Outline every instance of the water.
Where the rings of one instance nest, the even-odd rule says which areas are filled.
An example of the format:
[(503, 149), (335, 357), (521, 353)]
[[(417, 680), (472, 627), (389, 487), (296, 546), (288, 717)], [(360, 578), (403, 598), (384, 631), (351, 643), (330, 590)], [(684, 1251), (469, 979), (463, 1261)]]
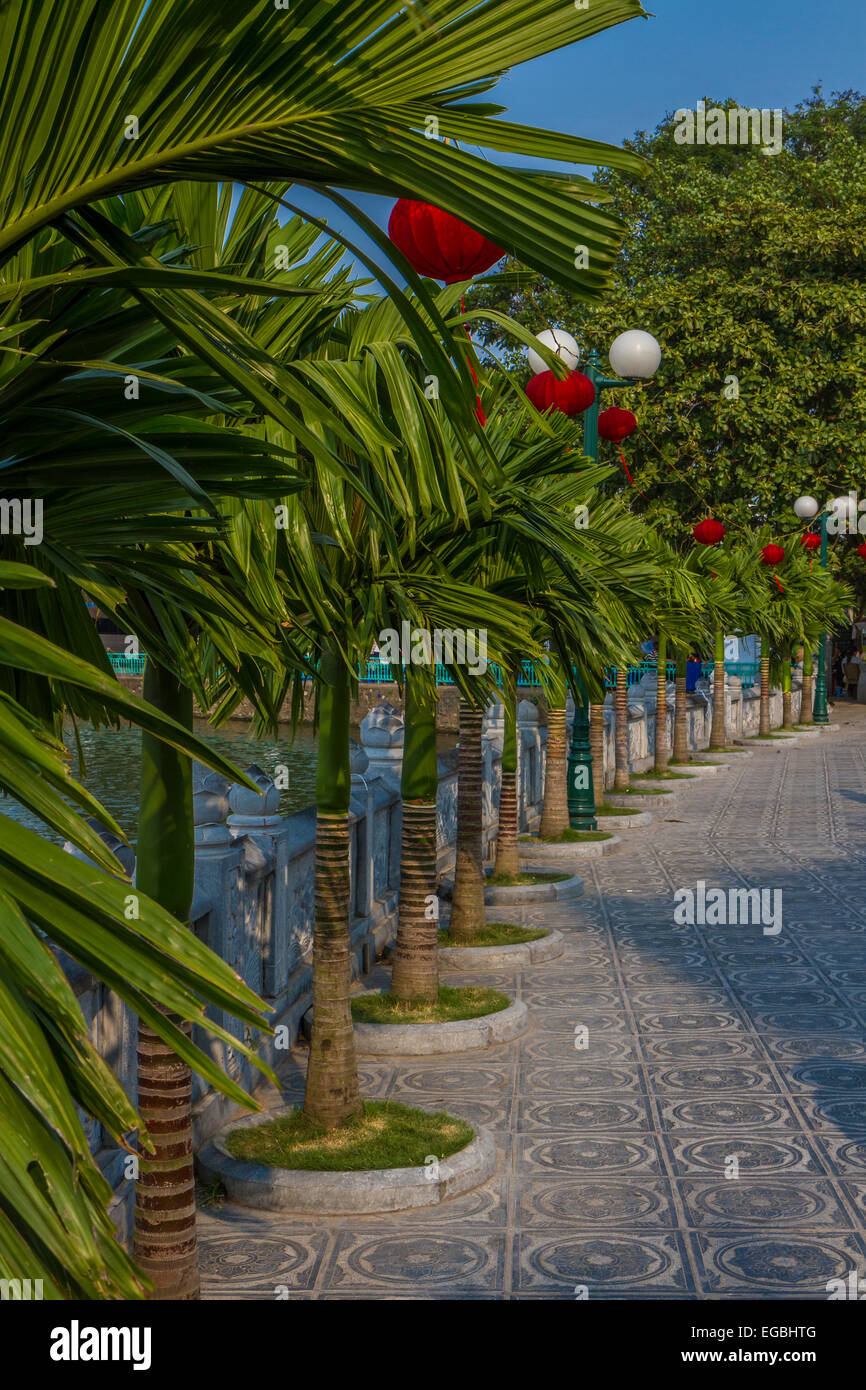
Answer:
[[(64, 741), (72, 756), (71, 769), (74, 776), (101, 802), (131, 839), (137, 835), (141, 734), (139, 729), (125, 725), (118, 728), (95, 728), (88, 723), (78, 727), (82, 759), (79, 763), (74, 729), (70, 725), (64, 732)], [(286, 726), (285, 736), (257, 740), (251, 737), (251, 722), (231, 719), (216, 731), (204, 719), (195, 719), (194, 728), (199, 737), (243, 771), (254, 763), (273, 777), (277, 763), (288, 767), (288, 787), (281, 792), (281, 814), (289, 814), (315, 802), (316, 752), (317, 741), (310, 725), (300, 725), (292, 738), (291, 726)], [(39, 818), (10, 798), (0, 796), (0, 813), (5, 814), (59, 842), (61, 838), (46, 829)]]
[[(80, 765), (73, 726), (64, 730), (64, 741), (72, 756), (71, 773), (105, 806), (131, 840), (137, 836), (141, 731), (127, 724), (117, 728), (96, 728), (87, 723), (78, 726), (82, 761)], [(278, 763), (288, 768), (288, 787), (281, 791), (280, 812), (285, 816), (315, 803), (317, 740), (311, 725), (299, 725), (293, 737), (290, 725), (275, 738), (254, 739), (250, 721), (229, 720), (216, 731), (203, 719), (194, 720), (194, 730), (200, 738), (243, 771), (254, 763), (273, 778)], [(61, 837), (46, 828), (36, 815), (9, 797), (0, 795), (0, 812), (61, 843)], [(437, 747), (440, 752), (456, 744), (455, 734), (437, 734)], [(351, 729), (352, 739), (359, 741), (360, 729)]]

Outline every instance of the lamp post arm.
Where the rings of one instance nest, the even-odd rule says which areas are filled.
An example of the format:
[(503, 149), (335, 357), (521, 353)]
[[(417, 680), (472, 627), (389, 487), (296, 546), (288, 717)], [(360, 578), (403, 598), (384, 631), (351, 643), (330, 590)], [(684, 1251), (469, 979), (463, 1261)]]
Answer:
[[(827, 703), (827, 675), (826, 666), (827, 632), (822, 630), (819, 641), (818, 662), (813, 705), (813, 722), (824, 726), (829, 723), (829, 717)], [(828, 559), (828, 514), (826, 508), (819, 515), (821, 536), (820, 561), (822, 568), (826, 570)]]

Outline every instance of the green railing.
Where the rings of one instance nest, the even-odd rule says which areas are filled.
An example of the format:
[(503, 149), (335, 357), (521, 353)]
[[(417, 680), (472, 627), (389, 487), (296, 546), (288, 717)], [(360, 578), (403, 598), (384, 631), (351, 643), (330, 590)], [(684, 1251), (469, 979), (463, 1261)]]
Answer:
[[(389, 683), (396, 679), (391, 664), (375, 657), (358, 665), (358, 675), (362, 683)], [(130, 656), (108, 651), (108, 657), (115, 672), (120, 675), (144, 675), (147, 659), (146, 655)], [(758, 680), (759, 662), (726, 662), (726, 673), (740, 677), (744, 689), (753, 686)], [(628, 686), (636, 685), (648, 673), (656, 674), (657, 662), (648, 661), (630, 665), (627, 669)], [(531, 662), (524, 662), (518, 676), (518, 687), (538, 687), (541, 683), (536, 676)], [(436, 684), (447, 686), (455, 684), (450, 667), (436, 664)], [(605, 668), (605, 687), (612, 690), (615, 686), (615, 668)], [(712, 681), (713, 662), (704, 662), (701, 668), (703, 676)], [(489, 663), (497, 683), (502, 684), (502, 669), (495, 663)], [(675, 679), (676, 667), (674, 662), (667, 662), (667, 677), (670, 682)]]
[(107, 653), (110, 662), (116, 674), (129, 675), (143, 675), (146, 667), (147, 655), (129, 656), (111, 651)]
[[(760, 665), (759, 661), (725, 661), (725, 668), (726, 674), (736, 676), (741, 680), (742, 687), (746, 689), (750, 688), (758, 682)], [(707, 680), (712, 681), (714, 670), (714, 662), (703, 662), (701, 668), (702, 674)]]

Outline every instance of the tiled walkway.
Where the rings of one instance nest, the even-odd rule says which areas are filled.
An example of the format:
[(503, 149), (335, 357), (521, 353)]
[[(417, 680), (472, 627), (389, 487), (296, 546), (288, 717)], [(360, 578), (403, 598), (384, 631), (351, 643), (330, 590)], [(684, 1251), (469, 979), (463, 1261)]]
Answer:
[[(866, 708), (841, 704), (834, 715), (841, 728), (788, 751), (730, 760), (729, 771), (693, 784), (648, 827), (625, 832), (620, 852), (584, 863), (586, 895), (575, 904), (526, 909), (523, 920), (564, 930), (567, 953), (548, 965), (484, 978), (530, 1004), (531, 1030), (516, 1043), (461, 1058), (379, 1061), (363, 1065), (364, 1093), (443, 1107), (492, 1129), (501, 1155), (495, 1179), (474, 1192), (421, 1214), (293, 1220), (227, 1205), (201, 1213), (202, 1267), (206, 1297), (273, 1298), (278, 1285), (287, 1285), (293, 1298), (575, 1298), (583, 1285), (589, 1298), (827, 1298), (827, 1281), (866, 1268)], [(776, 937), (758, 926), (675, 925), (674, 892), (702, 880), (710, 886), (782, 889), (784, 926)], [(575, 1028), (589, 1028), (589, 1049), (575, 1050)], [(286, 1089), (298, 1095), (299, 1076)]]

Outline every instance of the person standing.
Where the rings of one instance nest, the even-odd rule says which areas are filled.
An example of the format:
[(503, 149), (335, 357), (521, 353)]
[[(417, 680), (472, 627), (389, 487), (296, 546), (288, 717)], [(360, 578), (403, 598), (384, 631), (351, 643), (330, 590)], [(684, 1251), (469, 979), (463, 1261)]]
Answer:
[(840, 696), (842, 692), (842, 665), (840, 653), (834, 648), (831, 664), (831, 683), (833, 692), (836, 697)]
[(847, 696), (851, 700), (857, 700), (862, 660), (859, 652), (855, 651), (848, 656), (845, 665), (844, 672)]

